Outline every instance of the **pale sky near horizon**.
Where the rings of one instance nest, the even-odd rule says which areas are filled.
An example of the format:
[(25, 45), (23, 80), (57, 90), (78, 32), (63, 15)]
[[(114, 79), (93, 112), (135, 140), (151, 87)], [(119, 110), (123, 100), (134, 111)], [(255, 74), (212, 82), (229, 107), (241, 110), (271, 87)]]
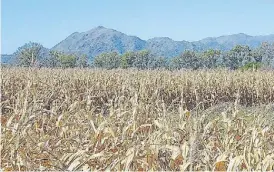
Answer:
[(20, 46), (28, 42), (38, 42), (49, 49), (74, 32), (84, 32), (100, 25), (117, 30), (129, 35), (137, 36), (145, 40), (155, 37), (169, 37), (174, 40), (178, 40), (196, 41), (208, 37), (212, 37), (240, 33), (245, 33), (251, 35), (263, 35), (274, 34), (274, 0), (2, 0), (1, 9), (1, 46), (2, 54), (9, 54), (14, 52)]

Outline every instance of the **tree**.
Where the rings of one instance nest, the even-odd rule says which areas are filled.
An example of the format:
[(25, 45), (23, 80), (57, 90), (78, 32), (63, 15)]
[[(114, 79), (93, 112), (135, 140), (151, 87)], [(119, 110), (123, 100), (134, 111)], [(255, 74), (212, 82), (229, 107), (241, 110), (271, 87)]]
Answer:
[(252, 56), (254, 59), (256, 63), (261, 63), (262, 61), (262, 53), (261, 53), (259, 48), (256, 49), (252, 51)]
[(274, 43), (271, 44), (267, 43), (261, 43), (263, 44), (259, 47), (258, 52), (261, 56), (261, 61), (264, 67), (273, 68), (274, 68)]
[(21, 66), (26, 67), (35, 66), (39, 66), (39, 61), (42, 57), (42, 50), (43, 46), (41, 44), (32, 42), (28, 42), (30, 43), (27, 43), (21, 47), (19, 47), (17, 51), (16, 50), (15, 55), (18, 61), (18, 65)]
[(120, 67), (121, 60), (120, 57), (117, 52), (112, 52), (110, 53), (103, 53), (99, 55), (94, 58), (94, 62), (93, 63), (95, 67), (110, 69), (112, 69)]
[(245, 46), (237, 45), (227, 53), (226, 52), (225, 60), (226, 61), (224, 61), (227, 67), (231, 69), (236, 69), (240, 67), (244, 66), (249, 63), (254, 62), (255, 62), (255, 60), (252, 56), (251, 49), (247, 46)]
[(76, 55), (72, 54), (66, 54), (62, 52), (56, 51), (51, 51), (50, 54), (50, 58), (48, 60), (48, 64), (50, 67), (54, 67), (71, 68), (76, 67), (77, 57)]
[(166, 68), (167, 66), (167, 59), (163, 57), (160, 57), (154, 56), (150, 58), (149, 63), (149, 69), (153, 69)]
[(137, 57), (137, 53), (130, 51), (131, 52), (127, 52), (122, 55), (121, 56), (121, 64), (120, 64), (122, 68), (128, 68), (133, 67), (133, 63), (134, 63)]
[(135, 67), (139, 69), (148, 69), (149, 67), (149, 61), (152, 56), (151, 55), (150, 51), (146, 50), (141, 50), (143, 51), (140, 51), (136, 53), (136, 57), (133, 63), (133, 67)]
[(183, 64), (182, 64), (180, 56), (176, 56), (178, 57), (175, 57), (170, 60), (169, 67), (170, 70), (178, 70), (182, 68), (183, 68)]
[(251, 62), (246, 64), (242, 67), (241, 68), (242, 71), (247, 70), (255, 70), (259, 69), (262, 65), (260, 62)]
[(205, 51), (201, 54), (199, 60), (200, 58), (200, 63), (202, 67), (207, 68), (215, 68), (219, 65), (218, 64), (217, 62), (220, 57), (221, 53), (221, 51), (212, 49), (208, 49), (210, 50)]
[(55, 51), (50, 51), (50, 54), (48, 59), (47, 60), (47, 67), (55, 68), (56, 67), (60, 66), (59, 59), (62, 54), (61, 52)]
[(197, 55), (194, 51), (187, 50), (185, 51), (184, 51), (182, 55), (174, 58), (171, 61), (171, 69), (183, 69), (181, 68), (190, 69), (198, 69), (200, 67), (200, 63), (199, 59)]
[(77, 60), (77, 66), (83, 68), (87, 67), (88, 65), (88, 59), (87, 55), (80, 55), (78, 59)]
[(76, 63), (77, 59), (76, 55), (72, 54), (67, 54), (69, 55), (65, 54), (61, 54), (58, 59), (58, 61), (59, 61), (62, 68), (72, 68), (76, 67)]

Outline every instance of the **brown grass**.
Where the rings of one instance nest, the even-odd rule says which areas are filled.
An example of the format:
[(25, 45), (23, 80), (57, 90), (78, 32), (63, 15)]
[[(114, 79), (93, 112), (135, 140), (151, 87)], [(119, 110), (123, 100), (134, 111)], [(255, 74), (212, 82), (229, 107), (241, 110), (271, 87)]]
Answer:
[(7, 170), (129, 170), (137, 171), (152, 170), (215, 170), (219, 171), (228, 170), (274, 170), (274, 109), (273, 105), (274, 99), (274, 71), (245, 72), (220, 70), (216, 71), (191, 71), (171, 72), (167, 71), (99, 70), (70, 69), (66, 70), (36, 69), (13, 69), (2, 69), (1, 100), (1, 167)]

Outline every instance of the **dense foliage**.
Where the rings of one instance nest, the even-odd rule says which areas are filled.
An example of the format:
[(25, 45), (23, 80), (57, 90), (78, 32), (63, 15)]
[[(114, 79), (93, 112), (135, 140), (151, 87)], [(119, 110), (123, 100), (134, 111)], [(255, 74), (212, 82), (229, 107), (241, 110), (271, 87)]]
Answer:
[(130, 68), (147, 69), (164, 68), (173, 70), (176, 69), (202, 69), (225, 68), (232, 69), (232, 70), (241, 68), (248, 69), (257, 69), (261, 67), (268, 68), (274, 68), (274, 44), (270, 44), (264, 43), (259, 48), (251, 50), (248, 46), (243, 46), (239, 45), (230, 50), (231, 51), (222, 52), (219, 50), (215, 50), (211, 49), (203, 52), (197, 52), (189, 50), (184, 51), (181, 55), (173, 58), (167, 59), (168, 58), (158, 57), (148, 51), (143, 50), (138, 52), (128, 52), (119, 56), (117, 53), (105, 53), (95, 57), (94, 60), (94, 67), (104, 68), (108, 69), (119, 68)]
[[(19, 48), (16, 53), (17, 61), (17, 65), (22, 66), (29, 66), (52, 67), (50, 68), (59, 67), (65, 68), (82, 67), (92, 67), (109, 69), (122, 68), (153, 69), (165, 68), (171, 70), (178, 69), (203, 69), (226, 68), (233, 70), (238, 69), (254, 69), (263, 68), (274, 69), (274, 44), (264, 43), (259, 47), (255, 49), (251, 49), (249, 46), (238, 45), (228, 51), (223, 51), (211, 49), (200, 52), (190, 50), (186, 50), (179, 56), (171, 58), (159, 57), (147, 50), (143, 50), (135, 52), (132, 51), (121, 54), (114, 52), (103, 53), (93, 58), (82, 54), (72, 54), (56, 51), (50, 51), (47, 55), (43, 54), (43, 48), (40, 44), (34, 43), (29, 43)], [(88, 62), (92, 59), (91, 63)]]

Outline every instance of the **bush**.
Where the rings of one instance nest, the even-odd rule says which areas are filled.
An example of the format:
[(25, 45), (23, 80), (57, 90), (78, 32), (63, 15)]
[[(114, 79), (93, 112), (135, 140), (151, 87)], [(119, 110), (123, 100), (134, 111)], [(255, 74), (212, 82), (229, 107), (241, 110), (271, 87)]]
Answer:
[(256, 70), (262, 67), (262, 63), (258, 62), (251, 62), (244, 65), (244, 66), (239, 69), (243, 70)]

